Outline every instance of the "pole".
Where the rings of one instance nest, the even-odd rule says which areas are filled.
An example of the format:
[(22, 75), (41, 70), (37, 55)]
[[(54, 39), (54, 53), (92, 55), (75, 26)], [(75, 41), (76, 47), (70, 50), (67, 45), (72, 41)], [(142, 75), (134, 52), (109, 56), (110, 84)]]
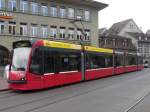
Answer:
[(85, 29), (83, 24), (81, 20), (76, 20), (69, 22), (72, 23), (77, 29), (81, 29), (74, 23), (76, 22), (80, 22), (83, 28), (82, 27), (83, 31), (82, 29), (81, 32), (83, 36), (80, 41), (81, 49), (82, 47), (81, 58), (81, 69), (82, 77), (82, 81), (86, 80), (85, 79), (85, 57), (84, 48), (83, 37), (84, 39), (86, 34), (85, 33)]

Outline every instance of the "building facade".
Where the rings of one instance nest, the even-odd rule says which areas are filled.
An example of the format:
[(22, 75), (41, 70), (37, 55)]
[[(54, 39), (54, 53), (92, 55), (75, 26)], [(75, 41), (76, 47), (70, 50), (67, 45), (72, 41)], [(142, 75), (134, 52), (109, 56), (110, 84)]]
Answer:
[(148, 34), (137, 34), (138, 44), (138, 49), (139, 53), (141, 53), (143, 57), (143, 63), (148, 62), (149, 66), (150, 64), (150, 35)]
[[(130, 19), (126, 20), (113, 24), (110, 28), (106, 30), (103, 29), (99, 30), (104, 32), (98, 34), (100, 34), (100, 37), (110, 37), (114, 38), (114, 39), (118, 44), (120, 48), (124, 48), (121, 46), (128, 47), (125, 49), (129, 49), (132, 48), (137, 49), (139, 53), (143, 56), (143, 64), (146, 61), (150, 63), (150, 38), (149, 33), (150, 31), (148, 31), (145, 35), (142, 31), (133, 20), (134, 19)], [(116, 41), (115, 37), (119, 38)], [(112, 40), (111, 38), (108, 40)]]
[(133, 44), (131, 39), (129, 38), (116, 36), (114, 35), (108, 37), (102, 36), (100, 36), (99, 39), (99, 47), (109, 48), (117, 50), (125, 50), (136, 51), (137, 50)]
[(133, 19), (126, 19), (128, 20), (121, 21), (113, 24), (107, 31), (105, 35), (109, 36), (112, 35), (116, 35), (120, 37), (124, 37), (129, 38), (131, 39), (133, 44), (134, 44), (137, 49), (138, 47), (138, 41), (134, 34), (138, 34), (137, 33), (139, 34), (144, 33), (142, 31), (137, 25), (134, 21)]
[[(0, 58), (1, 65), (2, 64), (6, 63), (4, 62), (8, 56), (3, 55), (5, 54), (7, 55), (9, 50), (10, 51), (12, 46), (12, 42), (18, 40), (31, 39), (45, 39), (52, 40), (69, 42), (77, 44), (80, 44), (80, 41), (83, 40), (84, 44), (88, 45), (97, 46), (98, 46), (98, 11), (102, 10), (103, 8), (107, 7), (107, 4), (102, 3), (93, 1), (94, 0), (39, 0), (0, 0), (0, 11), (3, 11), (11, 13), (13, 17), (14, 18), (10, 20), (6, 20), (0, 19), (0, 52), (3, 52), (1, 55)], [(5, 51), (7, 52), (7, 53), (4, 52)]]

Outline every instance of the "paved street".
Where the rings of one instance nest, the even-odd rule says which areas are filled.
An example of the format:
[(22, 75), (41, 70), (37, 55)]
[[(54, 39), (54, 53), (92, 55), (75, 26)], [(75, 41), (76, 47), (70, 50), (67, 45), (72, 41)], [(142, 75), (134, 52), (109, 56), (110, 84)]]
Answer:
[[(150, 99), (150, 69), (146, 69), (138, 72), (134, 72), (122, 75), (115, 76), (87, 82), (81, 83), (76, 84), (63, 87), (56, 88), (33, 92), (16, 92), (10, 91), (0, 92), (0, 112), (148, 112), (148, 108), (150, 104), (150, 100), (148, 100), (147, 101), (147, 97)], [(147, 107), (147, 111), (146, 110)]]

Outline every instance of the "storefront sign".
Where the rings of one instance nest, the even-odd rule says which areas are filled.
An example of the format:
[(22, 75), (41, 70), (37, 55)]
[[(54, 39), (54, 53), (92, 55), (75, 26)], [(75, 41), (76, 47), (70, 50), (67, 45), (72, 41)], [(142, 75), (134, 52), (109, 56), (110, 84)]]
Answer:
[(0, 19), (13, 19), (13, 17), (12, 13), (4, 11), (0, 11)]

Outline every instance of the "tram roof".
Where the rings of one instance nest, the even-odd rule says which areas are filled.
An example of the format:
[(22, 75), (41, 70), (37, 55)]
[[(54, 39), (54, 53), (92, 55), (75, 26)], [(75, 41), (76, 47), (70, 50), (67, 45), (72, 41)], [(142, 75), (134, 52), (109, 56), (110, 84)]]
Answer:
[[(27, 46), (25, 47), (30, 46), (32, 46), (33, 44), (36, 46), (40, 46), (38, 45), (42, 46), (40, 45), (47, 47), (58, 48), (67, 49), (82, 50), (82, 49), (81, 45), (74, 44), (68, 43), (60, 42), (45, 40), (32, 41), (28, 40), (20, 40), (22, 41), (17, 41), (13, 43), (13, 48)], [(84, 46), (84, 50), (87, 51), (95, 52), (108, 53), (113, 53), (113, 49), (101, 48), (94, 47), (90, 46)], [(34, 44), (35, 42), (37, 44)]]

